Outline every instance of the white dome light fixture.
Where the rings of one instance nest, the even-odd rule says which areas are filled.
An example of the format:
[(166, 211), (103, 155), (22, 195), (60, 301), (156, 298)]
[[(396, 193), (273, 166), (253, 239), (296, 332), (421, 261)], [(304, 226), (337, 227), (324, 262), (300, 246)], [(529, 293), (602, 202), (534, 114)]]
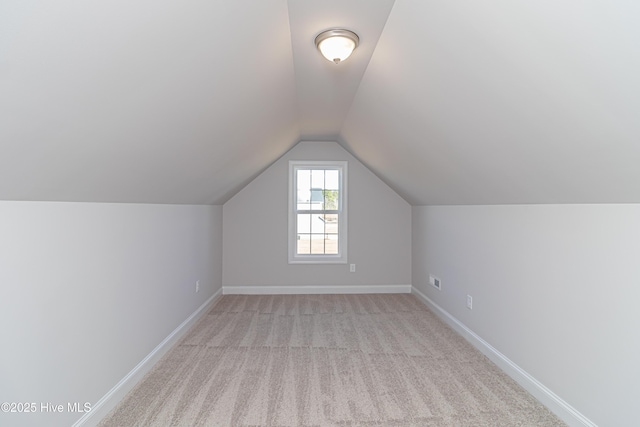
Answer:
[(348, 58), (359, 43), (359, 39), (358, 35), (351, 31), (343, 29), (333, 29), (322, 32), (315, 39), (316, 46), (325, 58), (337, 64)]

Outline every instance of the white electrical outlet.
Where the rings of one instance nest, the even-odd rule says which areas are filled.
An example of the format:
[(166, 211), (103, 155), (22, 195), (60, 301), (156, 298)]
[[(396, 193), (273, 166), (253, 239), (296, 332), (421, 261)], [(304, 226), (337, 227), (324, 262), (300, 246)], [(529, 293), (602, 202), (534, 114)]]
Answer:
[(198, 281), (200, 280), (196, 281), (195, 290), (196, 293), (199, 292), (200, 286), (200, 282)]
[(439, 290), (441, 290), (441, 280), (438, 278), (432, 275), (429, 275), (429, 284)]
[(350, 264), (350, 272), (352, 273), (356, 272), (356, 264)]
[(467, 296), (467, 308), (471, 310), (473, 305), (472, 296), (468, 295)]

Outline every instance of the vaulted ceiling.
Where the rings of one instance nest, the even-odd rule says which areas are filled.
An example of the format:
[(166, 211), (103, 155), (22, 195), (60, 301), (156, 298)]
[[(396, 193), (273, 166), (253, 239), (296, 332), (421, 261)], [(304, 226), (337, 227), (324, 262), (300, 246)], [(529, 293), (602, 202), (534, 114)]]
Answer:
[[(629, 0), (540, 0), (535, 2), (454, 0), (140, 0), (84, 1), (8, 0), (0, 3), (0, 200), (25, 200), (221, 204), (300, 140), (336, 140), (412, 204), (605, 203), (640, 202), (640, 3)], [(336, 66), (320, 56), (312, 42), (319, 31), (341, 26), (359, 33), (362, 43), (349, 60)]]

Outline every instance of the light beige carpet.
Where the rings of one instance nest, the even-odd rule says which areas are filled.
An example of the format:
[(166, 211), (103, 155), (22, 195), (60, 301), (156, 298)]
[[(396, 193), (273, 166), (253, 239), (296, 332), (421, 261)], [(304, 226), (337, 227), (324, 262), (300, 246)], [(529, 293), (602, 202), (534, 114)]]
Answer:
[(563, 426), (562, 422), (425, 307), (420, 301), (410, 294), (368, 295), (224, 296), (208, 314), (167, 354), (102, 422), (102, 426), (506, 426)]

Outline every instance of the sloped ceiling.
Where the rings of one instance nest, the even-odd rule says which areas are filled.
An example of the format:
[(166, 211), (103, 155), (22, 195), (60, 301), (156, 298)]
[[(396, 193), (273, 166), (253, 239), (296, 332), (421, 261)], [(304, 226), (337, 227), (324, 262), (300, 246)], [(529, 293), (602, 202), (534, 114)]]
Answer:
[[(373, 0), (116, 0), (105, 2), (11, 0), (0, 2), (0, 199), (160, 203), (221, 204), (301, 139), (337, 140), (412, 204), (601, 203), (640, 202), (640, 25), (640, 3), (622, 0), (463, 1)], [(338, 66), (321, 58), (312, 44), (316, 34), (330, 27), (347, 27), (361, 35), (361, 44), (352, 57)]]
[(254, 175), (289, 149), (299, 137), (295, 105), (296, 100), (287, 4), (283, 1), (139, 0), (81, 1), (71, 0), (8, 0), (0, 3), (0, 121), (0, 149), (0, 199), (213, 204), (223, 202)]
[(589, 203), (640, 202), (640, 24), (640, 2), (617, 0), (603, 2), (595, 0), (487, 1), (396, 1), (340, 135), (348, 148), (413, 204)]

